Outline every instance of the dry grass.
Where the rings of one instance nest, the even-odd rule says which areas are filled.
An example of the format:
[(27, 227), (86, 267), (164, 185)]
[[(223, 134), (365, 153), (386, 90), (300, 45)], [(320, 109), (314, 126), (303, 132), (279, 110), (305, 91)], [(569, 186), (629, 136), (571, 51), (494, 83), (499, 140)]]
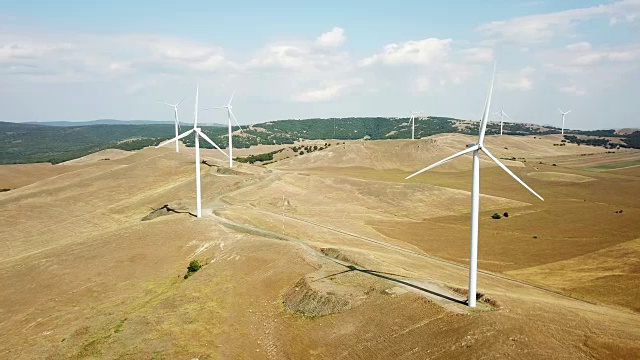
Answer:
[[(484, 274), (479, 275), (479, 290), (505, 311), (467, 311), (463, 306), (424, 291), (393, 292), (402, 284), (440, 283), (464, 289), (467, 279), (467, 263), (470, 161), (461, 159), (447, 168), (405, 182), (403, 177), (470, 140), (457, 135), (412, 143), (406, 141), (348, 142), (343, 149), (331, 149), (264, 167), (242, 164), (225, 174), (203, 164), (203, 220), (182, 213), (140, 222), (145, 215), (167, 203), (193, 212), (193, 159), (188, 149), (176, 155), (171, 149), (146, 149), (119, 159), (76, 165), (0, 168), (8, 174), (17, 169), (14, 190), (0, 194), (0, 287), (3, 291), (0, 300), (0, 358), (367, 358), (461, 358), (502, 356), (508, 358), (632, 358), (640, 356), (640, 316), (636, 307), (640, 229), (637, 201), (640, 173), (634, 168), (597, 172), (581, 170), (599, 163), (581, 155), (587, 147), (553, 147), (556, 138), (489, 137), (488, 141), (496, 156), (526, 158), (513, 170), (547, 199), (542, 204), (497, 168), (483, 161), (480, 267), (587, 299), (595, 304), (570, 299), (534, 287)], [(549, 172), (594, 178), (588, 182), (547, 181), (528, 174)], [(193, 257), (211, 262), (184, 282), (184, 267)], [(606, 154), (608, 163), (633, 160), (634, 152)], [(328, 257), (362, 265), (355, 270), (339, 265)], [(490, 213), (509, 211), (508, 219), (491, 220)], [(305, 278), (303, 297), (291, 292)], [(225, 166), (215, 155), (204, 157), (218, 166)], [(380, 245), (385, 243), (406, 248), (405, 253)], [(285, 309), (289, 308), (316, 317), (303, 317)], [(418, 254), (447, 258), (452, 264)]]

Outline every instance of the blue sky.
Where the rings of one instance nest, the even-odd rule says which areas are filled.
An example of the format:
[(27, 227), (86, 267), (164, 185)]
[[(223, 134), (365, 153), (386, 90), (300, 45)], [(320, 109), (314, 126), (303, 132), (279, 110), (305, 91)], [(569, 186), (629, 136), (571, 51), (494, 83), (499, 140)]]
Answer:
[[(241, 123), (253, 123), (277, 119), (346, 116), (406, 116), (410, 108), (426, 114), (476, 119), (480, 116), (493, 61), (498, 60), (498, 74), (493, 111), (503, 108), (515, 121), (559, 125), (558, 107), (574, 110), (567, 118), (568, 127), (584, 129), (640, 126), (635, 98), (640, 94), (640, 0), (596, 1), (400, 1), (375, 3), (368, 1), (252, 1), (216, 2), (102, 1), (24, 1), (0, 1), (0, 105), (4, 108), (0, 120), (13, 121), (84, 120), (103, 118), (169, 120), (172, 110), (159, 105), (155, 101), (173, 102), (189, 96), (181, 112), (182, 121), (192, 121), (195, 84), (200, 82), (202, 107), (222, 105), (236, 88), (234, 108)], [(223, 122), (223, 112), (202, 114), (206, 122)]]

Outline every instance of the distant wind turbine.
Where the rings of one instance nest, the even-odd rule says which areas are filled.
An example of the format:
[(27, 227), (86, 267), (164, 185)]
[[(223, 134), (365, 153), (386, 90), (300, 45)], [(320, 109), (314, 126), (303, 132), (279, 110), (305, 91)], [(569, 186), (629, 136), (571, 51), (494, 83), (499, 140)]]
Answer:
[(410, 121), (412, 125), (412, 140), (414, 140), (415, 130), (415, 115), (421, 113), (418, 111), (419, 112), (410, 111), (411, 116)]
[[(174, 112), (175, 132), (176, 137), (178, 136), (179, 132), (180, 125), (178, 115), (178, 108), (181, 103), (187, 98), (185, 96), (181, 101), (175, 104), (171, 104), (163, 102), (159, 102), (157, 103), (164, 104), (170, 106), (174, 108)], [(176, 152), (179, 152), (179, 143), (176, 139)]]
[(472, 203), (471, 208), (470, 258), (469, 275), (468, 306), (472, 307), (476, 307), (477, 265), (478, 243), (478, 232), (480, 189), (480, 151), (484, 153), (499, 166), (534, 195), (542, 200), (544, 199), (528, 186), (495, 157), (483, 144), (488, 120), (495, 75), (495, 63), (488, 96), (486, 102), (484, 111), (480, 126), (479, 137), (478, 142), (464, 150), (431, 165), (407, 177), (408, 179), (454, 159), (465, 154), (473, 153)]
[(500, 121), (500, 135), (503, 135), (503, 128), (504, 118), (505, 116), (512, 121), (514, 121), (505, 113), (503, 108), (500, 109), (502, 110), (493, 114), (499, 114), (501, 118)]
[(172, 139), (163, 142), (156, 146), (156, 148), (163, 146), (174, 141), (177, 141), (189, 135), (193, 132), (195, 132), (195, 159), (196, 181), (196, 200), (197, 216), (199, 219), (202, 215), (201, 206), (201, 194), (200, 171), (200, 164), (199, 137), (201, 137), (211, 144), (226, 156), (228, 155), (223, 151), (197, 126), (198, 116), (198, 97), (199, 89), (197, 85), (196, 92), (194, 118), (194, 128), (179, 135)]
[(234, 90), (228, 103), (226, 106), (203, 109), (201, 110), (204, 111), (214, 109), (226, 109), (228, 116), (228, 133), (229, 143), (228, 147), (229, 167), (232, 168), (233, 166), (233, 146), (232, 131), (233, 133), (231, 119), (232, 117), (242, 132), (242, 127), (241, 127), (232, 111), (232, 101), (235, 94), (235, 90)]
[(564, 134), (565, 120), (565, 116), (573, 110), (570, 110), (566, 112), (564, 112), (560, 109), (558, 109), (562, 117), (562, 127), (561, 134)]

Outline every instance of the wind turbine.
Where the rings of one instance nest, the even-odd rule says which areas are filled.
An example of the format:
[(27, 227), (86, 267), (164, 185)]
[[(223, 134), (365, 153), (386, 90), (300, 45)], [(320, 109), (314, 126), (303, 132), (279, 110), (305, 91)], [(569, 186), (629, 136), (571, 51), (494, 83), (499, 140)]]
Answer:
[(508, 119), (509, 119), (513, 121), (506, 113), (502, 107), (500, 112), (493, 113), (496, 114), (500, 114), (501, 119), (500, 120), (500, 135), (504, 134), (503, 133), (503, 124), (505, 115)]
[(478, 232), (480, 189), (480, 151), (484, 153), (507, 173), (541, 200), (545, 200), (529, 187), (494, 156), (484, 145), (485, 133), (488, 119), (492, 93), (495, 76), (495, 63), (493, 74), (483, 115), (480, 125), (479, 137), (477, 143), (469, 146), (464, 150), (435, 163), (407, 177), (408, 179), (428, 170), (443, 164), (465, 154), (473, 153), (472, 201), (471, 208), (470, 254), (468, 304), (469, 307), (476, 307), (477, 265), (478, 241)]
[(199, 219), (202, 215), (201, 206), (201, 195), (200, 172), (200, 160), (199, 137), (203, 138), (224, 154), (228, 156), (197, 126), (198, 114), (198, 97), (199, 89), (197, 85), (196, 92), (194, 118), (194, 128), (179, 135), (172, 139), (163, 142), (156, 146), (156, 148), (163, 146), (174, 141), (177, 141), (189, 135), (193, 132), (195, 132), (195, 160), (196, 182), (196, 200), (197, 216)]
[(566, 111), (568, 112), (564, 112), (560, 109), (558, 109), (562, 117), (562, 127), (561, 134), (564, 134), (565, 116), (573, 110)]
[[(176, 137), (178, 136), (179, 132), (180, 125), (178, 115), (178, 107), (186, 98), (185, 96), (181, 101), (176, 104), (171, 104), (162, 102), (158, 102), (158, 103), (170, 106), (174, 108), (174, 117), (175, 133)], [(179, 152), (179, 143), (176, 139), (176, 152)]]
[(201, 110), (204, 111), (214, 109), (226, 109), (228, 116), (228, 133), (229, 143), (228, 147), (229, 167), (232, 168), (233, 166), (233, 148), (232, 131), (232, 127), (231, 118), (233, 118), (236, 123), (242, 131), (242, 127), (241, 127), (232, 111), (232, 106), (231, 104), (236, 91), (234, 90), (230, 99), (226, 106), (203, 109)]
[(421, 113), (419, 112), (410, 111), (411, 117), (410, 121), (412, 124), (412, 140), (414, 140), (415, 130), (415, 115)]

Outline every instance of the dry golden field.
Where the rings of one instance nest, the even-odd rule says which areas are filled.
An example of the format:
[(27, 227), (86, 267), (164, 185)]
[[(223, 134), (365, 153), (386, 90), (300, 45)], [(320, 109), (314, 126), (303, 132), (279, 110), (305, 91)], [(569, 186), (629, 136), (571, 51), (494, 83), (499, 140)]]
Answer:
[[(541, 203), (488, 159), (482, 161), (478, 289), (484, 296), (475, 310), (464, 306), (467, 283), (471, 158), (463, 158), (409, 180), (404, 177), (472, 143), (475, 137), (447, 134), (419, 140), (347, 141), (324, 150), (286, 159), (264, 166), (237, 163), (232, 172), (218, 151), (204, 149), (202, 166), (203, 218), (194, 218), (195, 206), (193, 149), (146, 149), (133, 153), (108, 151), (54, 166), (42, 164), (0, 166), (0, 187), (13, 189), (0, 195), (0, 359), (465, 359), (474, 358), (581, 359), (640, 358), (640, 208), (640, 150), (615, 150), (575, 145), (557, 146), (561, 137), (488, 137), (485, 144), (519, 176), (546, 199)], [(205, 266), (185, 280), (186, 267), (195, 258)], [(271, 146), (234, 152), (240, 156), (279, 149)], [(496, 213), (509, 212), (509, 218), (490, 219)]]

